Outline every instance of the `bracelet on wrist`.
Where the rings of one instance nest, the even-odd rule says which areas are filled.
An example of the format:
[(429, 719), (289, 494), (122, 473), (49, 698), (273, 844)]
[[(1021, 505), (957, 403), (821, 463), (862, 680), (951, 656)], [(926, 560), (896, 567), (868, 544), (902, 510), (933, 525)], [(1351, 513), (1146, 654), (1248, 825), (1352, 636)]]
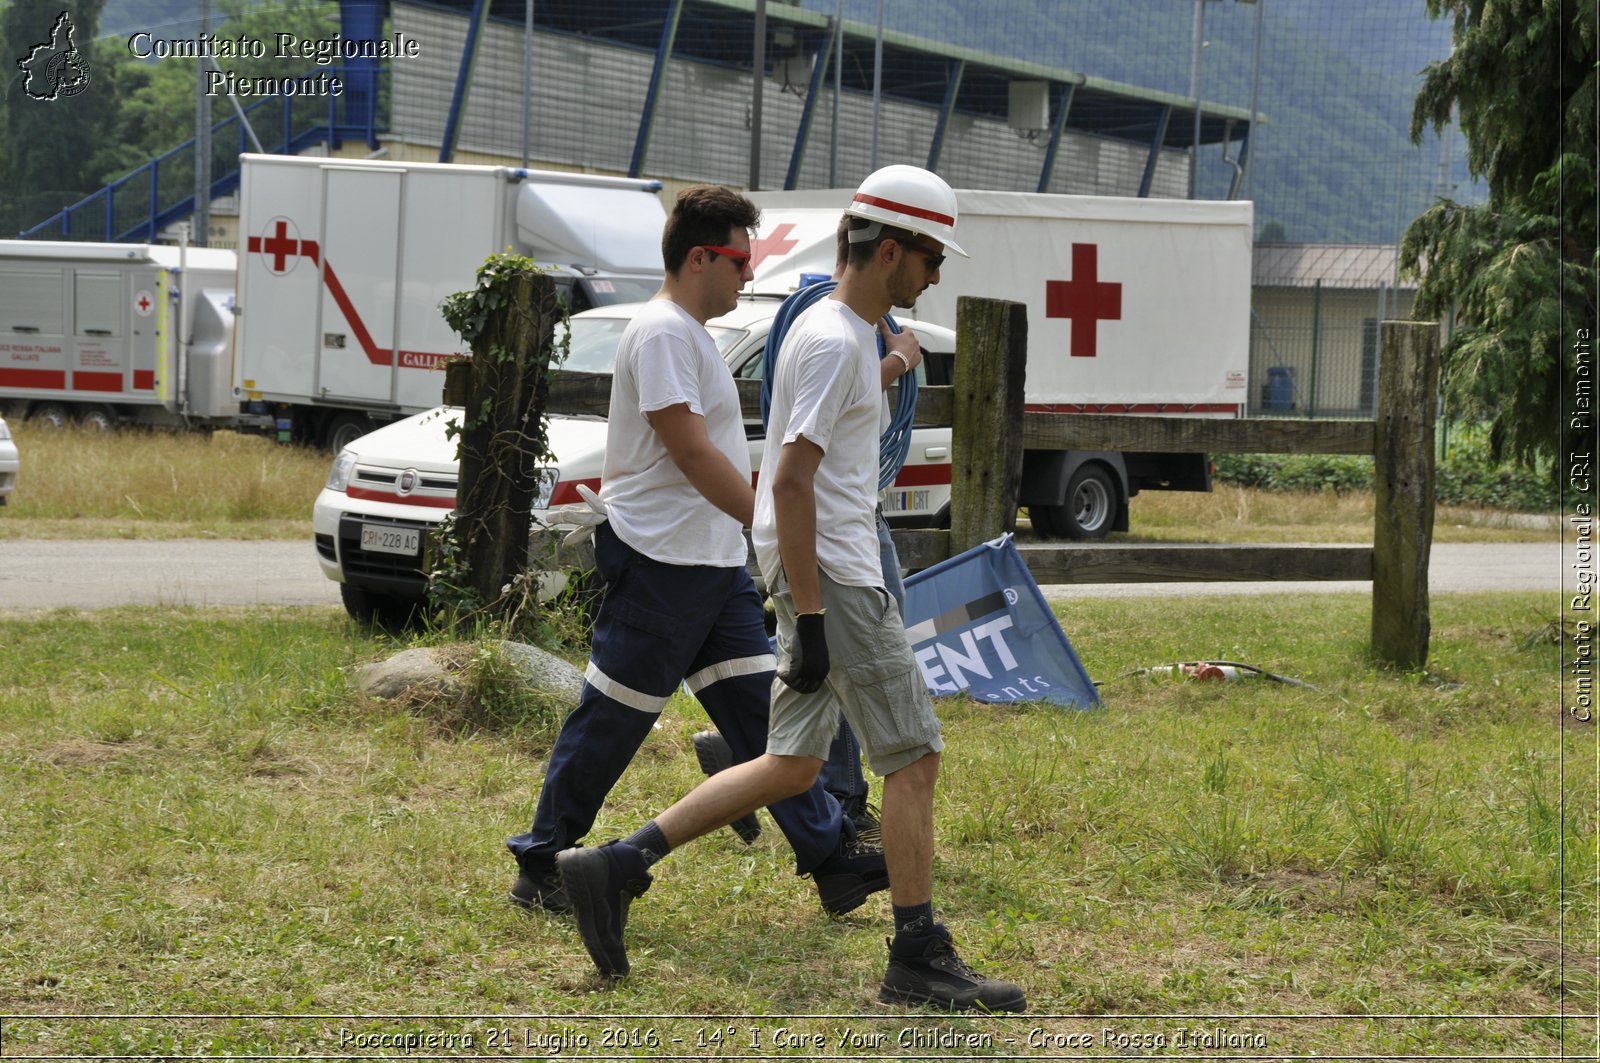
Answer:
[(890, 355), (900, 360), (904, 368), (904, 373), (908, 373), (912, 371), (912, 366), (907, 356), (902, 351), (894, 350), (889, 352)]

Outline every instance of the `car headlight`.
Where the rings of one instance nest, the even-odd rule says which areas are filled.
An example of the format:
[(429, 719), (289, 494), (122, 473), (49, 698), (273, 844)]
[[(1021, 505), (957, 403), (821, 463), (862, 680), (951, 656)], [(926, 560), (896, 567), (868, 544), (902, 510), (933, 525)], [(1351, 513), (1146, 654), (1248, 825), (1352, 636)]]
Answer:
[(558, 469), (546, 467), (539, 470), (539, 484), (533, 504), (533, 509), (547, 509), (550, 503), (560, 479)]
[(328, 490), (344, 492), (354, 471), (357, 460), (356, 453), (347, 449), (341, 451), (334, 461), (325, 485)]

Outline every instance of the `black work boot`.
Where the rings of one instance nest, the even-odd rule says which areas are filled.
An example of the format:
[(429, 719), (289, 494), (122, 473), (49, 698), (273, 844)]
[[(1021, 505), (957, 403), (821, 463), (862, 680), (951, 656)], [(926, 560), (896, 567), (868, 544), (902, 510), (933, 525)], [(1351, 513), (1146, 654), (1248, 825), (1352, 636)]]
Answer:
[[(712, 776), (732, 766), (733, 762), (732, 752), (725, 738), (717, 731), (702, 731), (692, 735), (692, 741), (700, 767), (707, 776)], [(751, 812), (728, 825), (745, 844), (752, 844), (763, 831), (755, 812)]]
[(889, 881), (883, 850), (859, 838), (841, 843), (839, 850), (810, 872), (816, 884), (822, 906), (830, 915), (842, 915), (860, 907), (871, 893), (889, 888)]
[(583, 942), (601, 974), (607, 977), (626, 975), (630, 969), (623, 936), (630, 902), (648, 889), (653, 880), (639, 851), (624, 842), (614, 841), (597, 848), (573, 848), (557, 854), (557, 866), (562, 886), (571, 902)]
[(1027, 1008), (1023, 990), (1013, 983), (983, 978), (956, 954), (949, 931), (941, 924), (935, 924), (925, 934), (913, 935), (899, 932), (890, 944), (890, 958), (879, 996), (880, 1003), (926, 1005), (951, 1010), (980, 1010), (994, 1012), (1022, 1012)]
[(509, 898), (512, 903), (525, 909), (541, 909), (555, 913), (566, 913), (572, 910), (571, 902), (563, 888), (556, 868), (552, 865), (546, 868), (540, 867), (531, 869), (519, 863), (519, 874), (509, 892)]

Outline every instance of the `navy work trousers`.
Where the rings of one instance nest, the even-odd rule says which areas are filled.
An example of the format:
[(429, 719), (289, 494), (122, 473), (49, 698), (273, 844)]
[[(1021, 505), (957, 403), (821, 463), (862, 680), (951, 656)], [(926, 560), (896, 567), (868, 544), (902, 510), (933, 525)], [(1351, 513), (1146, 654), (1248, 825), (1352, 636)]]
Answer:
[[(588, 833), (605, 799), (645, 739), (670, 696), (685, 683), (729, 745), (736, 764), (749, 760), (766, 750), (769, 702), (776, 663), (765, 633), (762, 602), (746, 569), (660, 563), (628, 547), (604, 522), (597, 527), (594, 542), (597, 571), (607, 584), (593, 632), (591, 655), (579, 704), (564, 722), (551, 754), (531, 830), (506, 842), (522, 866), (531, 870), (549, 869), (557, 853), (578, 844)], [(840, 848), (842, 831), (854, 835), (836, 800), (817, 782), (807, 792), (772, 805), (769, 811), (795, 852), (797, 874), (809, 873)]]

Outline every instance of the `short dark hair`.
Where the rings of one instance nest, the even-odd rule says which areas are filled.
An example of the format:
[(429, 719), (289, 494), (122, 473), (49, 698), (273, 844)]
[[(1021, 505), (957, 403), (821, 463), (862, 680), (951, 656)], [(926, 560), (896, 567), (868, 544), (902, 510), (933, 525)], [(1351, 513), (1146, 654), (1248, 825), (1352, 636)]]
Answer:
[[(842, 225), (839, 234), (840, 243), (848, 247), (849, 264), (858, 267), (868, 264), (876, 253), (879, 246), (886, 240), (893, 240), (903, 246), (910, 247), (917, 246), (917, 235), (908, 230), (882, 223), (881, 231), (873, 238), (859, 242), (848, 242), (846, 227)], [(861, 230), (880, 223), (846, 214), (849, 231)]]
[(676, 273), (683, 265), (691, 249), (697, 246), (726, 244), (732, 229), (753, 230), (760, 221), (760, 210), (749, 199), (731, 189), (718, 185), (703, 184), (686, 187), (679, 192), (664, 229), (662, 241), (663, 262), (667, 272)]

